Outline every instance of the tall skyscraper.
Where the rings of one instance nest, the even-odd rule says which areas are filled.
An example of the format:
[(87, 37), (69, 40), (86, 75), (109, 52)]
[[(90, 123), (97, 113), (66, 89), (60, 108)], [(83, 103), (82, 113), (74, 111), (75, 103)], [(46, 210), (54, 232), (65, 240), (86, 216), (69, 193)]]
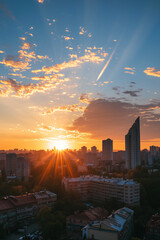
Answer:
[(127, 135), (125, 135), (125, 154), (126, 168), (129, 169), (134, 169), (138, 166), (140, 165), (140, 117), (138, 117), (135, 121), (131, 128), (129, 130)]
[(102, 140), (102, 156), (103, 160), (112, 161), (113, 161), (113, 142), (112, 140), (108, 138), (107, 140)]

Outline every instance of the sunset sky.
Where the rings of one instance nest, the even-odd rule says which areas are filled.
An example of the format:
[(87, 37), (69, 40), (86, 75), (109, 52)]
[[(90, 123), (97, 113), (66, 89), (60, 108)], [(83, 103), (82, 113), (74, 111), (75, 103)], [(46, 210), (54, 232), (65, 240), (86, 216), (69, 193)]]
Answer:
[(124, 138), (137, 116), (141, 116), (141, 149), (154, 145), (160, 146), (160, 0), (150, 0), (138, 1), (101, 0), (0, 0), (0, 7), (0, 117), (0, 149), (20, 148), (35, 149), (50, 149), (61, 143), (66, 147), (74, 149), (85, 145), (89, 148), (95, 144), (101, 151), (101, 139), (112, 138), (115, 150), (124, 149)]

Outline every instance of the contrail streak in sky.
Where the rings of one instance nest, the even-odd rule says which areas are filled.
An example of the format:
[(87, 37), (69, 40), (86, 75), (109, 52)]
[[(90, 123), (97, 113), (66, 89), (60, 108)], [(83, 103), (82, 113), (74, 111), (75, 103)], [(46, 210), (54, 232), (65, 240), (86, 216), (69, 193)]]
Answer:
[(98, 81), (104, 72), (105, 70), (108, 66), (115, 52), (116, 48), (115, 48), (112, 53), (108, 60), (107, 61), (105, 65), (101, 71), (96, 81)]

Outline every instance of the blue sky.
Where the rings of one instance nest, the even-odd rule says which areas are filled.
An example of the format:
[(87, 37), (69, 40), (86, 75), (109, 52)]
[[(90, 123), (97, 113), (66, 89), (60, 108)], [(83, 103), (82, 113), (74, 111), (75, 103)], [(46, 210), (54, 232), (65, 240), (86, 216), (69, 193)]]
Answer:
[[(3, 135), (2, 148), (22, 147), (31, 148), (51, 148), (58, 141), (66, 141), (66, 146), (73, 148), (85, 144), (89, 147), (97, 142), (100, 149), (101, 138), (109, 137), (115, 139), (115, 149), (124, 147), (123, 135), (137, 116), (141, 115), (142, 136), (142, 145), (148, 147), (145, 142), (159, 144), (159, 137), (152, 129), (155, 123), (159, 130), (160, 108), (160, 32), (159, 28), (160, 24), (160, 1), (129, 1), (87, 0), (83, 1), (77, 0), (72, 1), (32, 0), (7, 0), (0, 3), (0, 24), (1, 28), (0, 49), (0, 109), (3, 115), (0, 121)], [(124, 104), (129, 103), (131, 108), (139, 108), (124, 126), (124, 133), (120, 127), (117, 136), (106, 128), (103, 136), (98, 126), (99, 120), (96, 115), (98, 109), (92, 108), (95, 120), (92, 128), (88, 131), (87, 127), (77, 126), (77, 119), (86, 117), (90, 109), (100, 98), (110, 103), (115, 102)], [(103, 118), (110, 122), (114, 116), (104, 114)], [(94, 128), (99, 129), (95, 136)], [(92, 118), (88, 115), (92, 126)]]

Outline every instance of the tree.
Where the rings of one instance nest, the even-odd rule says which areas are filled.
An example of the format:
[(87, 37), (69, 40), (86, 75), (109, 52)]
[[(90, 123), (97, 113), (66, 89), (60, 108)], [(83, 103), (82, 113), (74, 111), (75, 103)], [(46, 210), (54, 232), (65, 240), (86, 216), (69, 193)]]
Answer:
[(63, 213), (59, 211), (60, 212), (52, 212), (51, 208), (47, 207), (43, 207), (45, 208), (40, 209), (39, 213), (38, 213), (36, 218), (41, 230), (43, 233), (44, 238), (48, 240), (53, 239), (60, 239), (60, 237), (64, 231), (65, 227), (65, 217)]

